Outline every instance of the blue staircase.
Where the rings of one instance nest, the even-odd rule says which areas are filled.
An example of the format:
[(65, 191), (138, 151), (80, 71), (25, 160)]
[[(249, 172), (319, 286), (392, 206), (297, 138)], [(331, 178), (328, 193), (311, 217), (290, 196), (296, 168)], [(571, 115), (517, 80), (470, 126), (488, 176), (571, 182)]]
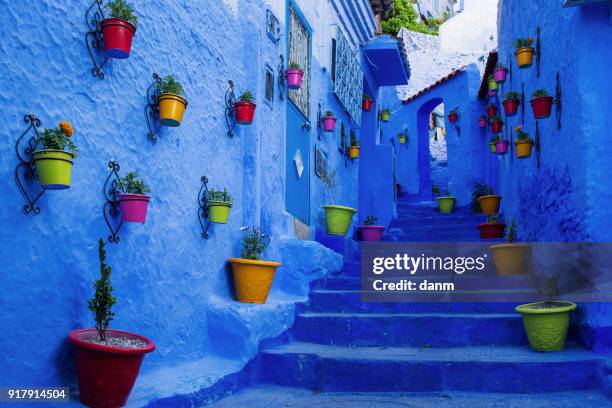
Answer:
[[(261, 406), (253, 403), (260, 396), (263, 408), (271, 394), (304, 393), (304, 388), (326, 398), (329, 407), (338, 406), (347, 393), (375, 393), (367, 395), (395, 395), (397, 402), (415, 403), (407, 406), (485, 406), (484, 401), (501, 392), (503, 396), (493, 406), (509, 406), (534, 407), (546, 406), (546, 401), (555, 401), (552, 406), (610, 406), (608, 400), (598, 392), (599, 385), (611, 370), (600, 356), (575, 344), (569, 344), (565, 351), (554, 353), (537, 353), (530, 350), (519, 315), (513, 311), (517, 303), (507, 302), (468, 303), (418, 302), (394, 303), (365, 303), (360, 300), (360, 264), (354, 257), (348, 259), (341, 273), (313, 283), (309, 302), (299, 307), (294, 326), (282, 344), (272, 344), (261, 351), (258, 360), (260, 387), (245, 393), (242, 402), (238, 394), (232, 401), (236, 406), (248, 402), (250, 407)], [(466, 208), (451, 214), (440, 214), (428, 204), (399, 202), (398, 217), (389, 227), (385, 239), (393, 241), (424, 242), (449, 241), (479, 241), (477, 224), (483, 222), (483, 216), (471, 214)], [(417, 404), (422, 393), (442, 393), (455, 403)], [(526, 277), (510, 277), (505, 286), (521, 288), (526, 285)], [(536, 394), (532, 399), (524, 399), (524, 393)], [(396, 393), (418, 393), (399, 398)], [(382, 403), (356, 406), (388, 406)], [(308, 404), (322, 402), (313, 397)], [(487, 277), (475, 277), (475, 281)]]

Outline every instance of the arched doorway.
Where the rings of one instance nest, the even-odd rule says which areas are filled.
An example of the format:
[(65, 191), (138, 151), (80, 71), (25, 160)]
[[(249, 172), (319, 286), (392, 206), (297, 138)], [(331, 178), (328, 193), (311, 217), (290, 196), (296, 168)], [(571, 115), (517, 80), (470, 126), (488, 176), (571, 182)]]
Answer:
[(424, 103), (419, 109), (417, 113), (418, 151), (419, 191), (419, 197), (423, 199), (431, 199), (432, 195), (432, 188), (435, 184), (440, 191), (445, 191), (448, 187), (448, 177), (446, 136), (444, 102), (441, 98), (434, 98)]

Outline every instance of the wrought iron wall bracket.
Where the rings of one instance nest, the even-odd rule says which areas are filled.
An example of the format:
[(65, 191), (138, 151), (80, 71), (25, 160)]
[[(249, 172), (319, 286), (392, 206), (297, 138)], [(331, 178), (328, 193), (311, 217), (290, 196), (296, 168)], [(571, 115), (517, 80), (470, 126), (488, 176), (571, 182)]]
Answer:
[(209, 239), (209, 235), (208, 231), (210, 227), (211, 223), (209, 218), (208, 199), (208, 195), (209, 191), (207, 186), (208, 182), (208, 178), (206, 176), (202, 176), (201, 179), (202, 185), (198, 194), (198, 217), (202, 230), (201, 235), (203, 239)]
[[(41, 189), (30, 196), (26, 187), (32, 180), (37, 181), (38, 177), (34, 164), (32, 153), (35, 149), (36, 145), (36, 140), (40, 135), (38, 129), (42, 122), (33, 114), (26, 114), (23, 119), (27, 126), (24, 132), (20, 135), (15, 144), (15, 151), (19, 162), (15, 169), (15, 180), (19, 190), (26, 201), (22, 209), (25, 214), (39, 215), (41, 209), (35, 204), (47, 190)], [(24, 148), (20, 146), (25, 139), (27, 141)], [(30, 134), (29, 138), (25, 137)], [(33, 130), (33, 134), (29, 133)]]
[(537, 168), (540, 168), (541, 162), (541, 145), (540, 136), (539, 121), (536, 120), (536, 125), (535, 144), (536, 154)]
[(234, 136), (234, 129), (236, 125), (235, 108), (236, 99), (234, 92), (234, 84), (232, 80), (228, 80), (228, 85), (225, 96), (225, 118), (228, 130), (227, 135), (233, 138)]
[(278, 77), (278, 81), (279, 95), (281, 100), (284, 100), (285, 95), (287, 88), (286, 79), (287, 81), (287, 71), (285, 67), (284, 58), (282, 54), (279, 57), (280, 60), (277, 69)]
[(555, 98), (553, 101), (554, 106), (555, 104), (556, 109), (557, 129), (560, 130), (562, 126), (561, 120), (562, 110), (562, 92), (560, 80), (560, 74), (561, 73), (557, 72), (556, 79), (556, 93)]
[(322, 104), (318, 103), (317, 120), (317, 134), (318, 140), (322, 139), (323, 128), (324, 124), (324, 118), (322, 114), (321, 105)]
[(104, 42), (100, 22), (105, 19), (102, 7), (103, 0), (94, 0), (90, 7), (86, 10), (85, 17), (86, 23), (89, 29), (85, 36), (86, 47), (92, 61), (93, 67), (91, 71), (93, 76), (103, 80), (104, 76), (103, 68), (110, 59), (107, 55), (104, 54)]
[(123, 224), (122, 219), (117, 225), (117, 222), (111, 220), (115, 219), (121, 215), (121, 211), (119, 207), (118, 188), (120, 178), (119, 173), (120, 167), (118, 163), (113, 160), (111, 160), (108, 165), (110, 171), (103, 186), (103, 191), (105, 202), (102, 209), (105, 222), (110, 231), (108, 238), (109, 243), (119, 243), (120, 239), (118, 233)]
[(537, 75), (538, 79), (540, 77), (541, 53), (541, 29), (542, 28), (538, 27), (536, 35), (536, 47), (534, 53), (534, 54), (536, 58), (536, 65)]
[(152, 143), (156, 144), (163, 124), (160, 121), (160, 115), (159, 102), (160, 90), (162, 83), (162, 79), (157, 73), (153, 73), (154, 82), (150, 84), (147, 90), (147, 103), (145, 107), (145, 114), (148, 130), (147, 136)]
[(525, 119), (525, 89), (524, 82), (522, 82), (522, 86), (520, 102), (521, 108), (521, 124), (524, 125)]

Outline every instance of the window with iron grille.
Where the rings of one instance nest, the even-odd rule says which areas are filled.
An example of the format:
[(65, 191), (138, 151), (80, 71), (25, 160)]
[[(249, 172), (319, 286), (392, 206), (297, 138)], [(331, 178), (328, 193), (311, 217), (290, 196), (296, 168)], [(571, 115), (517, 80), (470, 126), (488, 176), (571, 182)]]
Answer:
[(334, 65), (332, 70), (334, 79), (334, 92), (337, 97), (351, 117), (354, 122), (355, 126), (359, 127), (361, 119), (361, 106), (363, 91), (363, 75), (357, 55), (351, 47), (339, 28), (335, 44)]
[(310, 77), (310, 34), (291, 3), (289, 6), (289, 29), (288, 33), (289, 51), (289, 56), (288, 63), (296, 62), (304, 73), (300, 89), (288, 91), (289, 98), (308, 119), (309, 115)]

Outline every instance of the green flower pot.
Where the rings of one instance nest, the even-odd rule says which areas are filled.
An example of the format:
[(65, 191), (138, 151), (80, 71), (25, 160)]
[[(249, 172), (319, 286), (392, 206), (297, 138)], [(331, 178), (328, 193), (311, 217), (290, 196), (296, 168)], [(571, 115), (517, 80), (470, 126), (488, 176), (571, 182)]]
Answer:
[(402, 144), (406, 144), (407, 141), (407, 137), (405, 136), (399, 136), (399, 143)]
[(343, 206), (333, 205), (327, 205), (323, 206), (325, 211), (326, 221), (326, 229), (328, 234), (344, 236), (347, 232), (349, 228), (356, 210), (352, 208)]
[(73, 154), (62, 150), (46, 149), (32, 152), (34, 162), (39, 178), (39, 183), (43, 189), (57, 190), (70, 188), (71, 184), (71, 174), (74, 156)]
[(490, 148), (490, 152), (492, 153), (496, 153), (496, 148), (495, 143), (491, 143), (489, 144)]
[(515, 310), (521, 314), (523, 319), (523, 324), (532, 349), (536, 351), (561, 351), (565, 346), (565, 342), (569, 326), (570, 316), (570, 312), (576, 308), (576, 304), (569, 302), (537, 302), (518, 306)]
[(222, 201), (210, 200), (209, 202), (208, 200), (209, 220), (212, 222), (222, 224), (226, 224), (230, 214), (231, 204)]
[(440, 213), (452, 213), (455, 204), (456, 198), (452, 196), (446, 196), (442, 197), (437, 197), (436, 199), (438, 203), (438, 208)]
[(390, 112), (382, 112), (381, 115), (381, 121), (385, 122), (389, 122), (390, 118)]
[(490, 90), (497, 90), (499, 89), (499, 85), (495, 80), (491, 80), (488, 82), (488, 86)]

